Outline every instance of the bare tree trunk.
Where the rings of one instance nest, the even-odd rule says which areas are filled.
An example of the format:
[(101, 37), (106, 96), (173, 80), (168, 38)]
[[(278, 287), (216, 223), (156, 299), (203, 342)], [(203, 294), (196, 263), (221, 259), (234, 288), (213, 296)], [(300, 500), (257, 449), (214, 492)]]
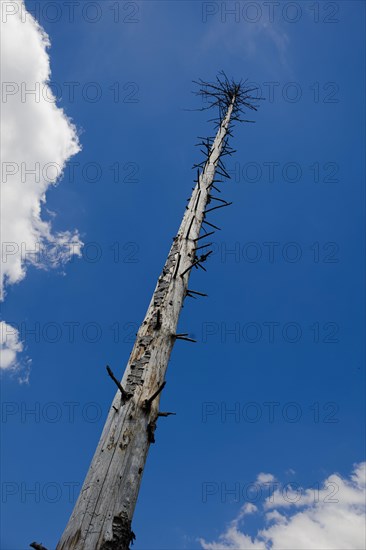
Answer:
[[(121, 383), (116, 380), (109, 369), (109, 373), (119, 388), (111, 406), (101, 437), (75, 507), (56, 550), (128, 550), (135, 535), (130, 529), (149, 446), (154, 440), (154, 432), (159, 414), (163, 416), (168, 413), (159, 413), (159, 400), (171, 352), (176, 339), (189, 339), (187, 334), (177, 334), (177, 326), (184, 299), (194, 291), (188, 291), (188, 281), (192, 267), (201, 267), (209, 254), (204, 252), (209, 243), (204, 238), (211, 235), (210, 231), (200, 236), (201, 227), (207, 213), (206, 206), (212, 199), (215, 171), (222, 168), (220, 157), (226, 147), (230, 121), (239, 119), (242, 105), (256, 109), (246, 101), (252, 99), (240, 84), (230, 83), (225, 76), (225, 81), (201, 91), (201, 95), (207, 95), (215, 100), (212, 105), (219, 105), (220, 113), (218, 132), (211, 146), (207, 145), (208, 152), (203, 171), (198, 178), (179, 229), (158, 282), (144, 320), (140, 328)], [(218, 204), (213, 209), (230, 204), (218, 198)]]
[(187, 293), (189, 276), (193, 263), (198, 260), (195, 251), (200, 244), (199, 236), (211, 185), (220, 156), (233, 108), (231, 103), (219, 129), (203, 173), (198, 179), (178, 232), (175, 238), (144, 320), (140, 328), (122, 380), (122, 387), (128, 395), (123, 395), (120, 389), (116, 394), (97, 448), (79, 497), (64, 533), (56, 550), (128, 550), (133, 537), (131, 530), (131, 522), (136, 503), (145, 462), (150, 443), (154, 441), (154, 432), (158, 416), (160, 393), (151, 401), (147, 401), (162, 387), (170, 355), (177, 336), (176, 332), (180, 312)]

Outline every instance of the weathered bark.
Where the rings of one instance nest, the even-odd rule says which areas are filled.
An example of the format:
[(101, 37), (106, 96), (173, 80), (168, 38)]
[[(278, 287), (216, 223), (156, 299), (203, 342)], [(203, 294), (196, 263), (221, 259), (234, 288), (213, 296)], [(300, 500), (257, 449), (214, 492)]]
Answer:
[(130, 397), (118, 390), (114, 399), (97, 448), (77, 502), (56, 550), (128, 550), (134, 537), (130, 527), (138, 495), (141, 480), (150, 443), (154, 441), (154, 433), (159, 412), (160, 389), (164, 381), (170, 355), (175, 341), (178, 321), (182, 306), (187, 293), (189, 276), (193, 265), (205, 260), (204, 249), (196, 253), (196, 248), (203, 244), (199, 238), (211, 186), (220, 157), (235, 102), (235, 94), (220, 126), (203, 171), (199, 176), (177, 234), (158, 282), (144, 320), (140, 328), (121, 383), (123, 389)]

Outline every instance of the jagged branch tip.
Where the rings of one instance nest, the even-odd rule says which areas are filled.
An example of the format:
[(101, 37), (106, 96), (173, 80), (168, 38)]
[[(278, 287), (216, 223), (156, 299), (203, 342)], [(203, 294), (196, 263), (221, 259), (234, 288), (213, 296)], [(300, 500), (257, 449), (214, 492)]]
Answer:
[(231, 120), (241, 122), (252, 122), (243, 117), (246, 110), (257, 111), (258, 107), (258, 101), (265, 99), (253, 93), (259, 89), (247, 85), (247, 80), (236, 81), (228, 78), (224, 71), (220, 71), (215, 82), (207, 82), (201, 79), (197, 81), (192, 81), (199, 87), (198, 91), (192, 92), (196, 95), (200, 96), (206, 101), (207, 105), (197, 110), (206, 110), (217, 106), (219, 110), (219, 119), (215, 119), (215, 122), (220, 123), (233, 100), (235, 98)]

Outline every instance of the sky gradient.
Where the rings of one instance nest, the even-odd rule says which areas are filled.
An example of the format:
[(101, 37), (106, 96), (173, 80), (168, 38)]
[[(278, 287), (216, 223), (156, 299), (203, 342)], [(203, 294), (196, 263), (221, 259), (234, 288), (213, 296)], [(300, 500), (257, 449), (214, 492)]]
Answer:
[[(312, 489), (336, 472), (347, 479), (356, 463), (364, 461), (365, 396), (364, 359), (364, 114), (364, 75), (365, 5), (361, 2), (314, 2), (281, 3), (272, 14), (263, 2), (238, 2), (240, 11), (229, 13), (235, 2), (112, 2), (106, 0), (84, 10), (75, 4), (72, 15), (60, 0), (43, 13), (39, 2), (25, 2), (49, 36), (52, 89), (77, 130), (82, 150), (70, 160), (58, 185), (48, 191), (42, 214), (56, 232), (77, 231), (84, 248), (62, 267), (46, 270), (30, 266), (23, 281), (9, 286), (0, 313), (6, 322), (18, 328), (24, 347), (17, 370), (1, 372), (2, 410), (2, 550), (24, 550), (33, 539), (54, 548), (66, 524), (96, 446), (115, 390), (105, 371), (106, 363), (121, 376), (188, 198), (195, 175), (192, 165), (202, 160), (196, 137), (214, 134), (210, 113), (188, 110), (202, 107), (201, 98), (194, 97), (192, 79), (213, 80), (219, 70), (257, 84), (265, 99), (254, 116), (255, 124), (235, 125), (231, 145), (237, 152), (226, 164), (233, 178), (222, 185), (222, 196), (234, 205), (217, 211), (211, 219), (223, 229), (214, 235), (214, 253), (207, 264), (208, 272), (193, 272), (190, 287), (208, 294), (209, 298), (186, 300), (179, 327), (197, 339), (197, 343), (177, 342), (171, 359), (161, 407), (178, 415), (159, 420), (155, 445), (151, 446), (133, 525), (136, 550), (202, 548), (199, 538), (216, 541), (246, 502), (262, 503), (267, 494), (249, 498), (245, 488), (265, 472), (281, 481)], [(263, 525), (263, 515), (247, 518), (244, 531), (253, 537)]]

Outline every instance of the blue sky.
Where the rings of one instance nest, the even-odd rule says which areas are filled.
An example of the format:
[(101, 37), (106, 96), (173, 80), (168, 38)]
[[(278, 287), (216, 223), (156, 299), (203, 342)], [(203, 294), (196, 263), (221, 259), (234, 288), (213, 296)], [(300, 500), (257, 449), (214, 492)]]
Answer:
[[(74, 505), (68, 487), (81, 487), (115, 390), (104, 370), (107, 363), (121, 376), (133, 342), (184, 209), (194, 176), (191, 166), (201, 160), (195, 137), (214, 134), (207, 114), (185, 110), (202, 106), (192, 93), (194, 79), (213, 80), (218, 71), (259, 84), (265, 97), (253, 123), (236, 126), (231, 144), (237, 152), (227, 165), (234, 177), (222, 186), (222, 195), (234, 205), (211, 216), (220, 227), (207, 273), (194, 272), (190, 287), (208, 293), (210, 298), (185, 303), (180, 326), (199, 340), (195, 345), (177, 341), (169, 368), (161, 408), (178, 414), (160, 422), (149, 456), (133, 524), (136, 550), (200, 548), (199, 538), (214, 540), (238, 513), (246, 498), (226, 499), (224, 488), (255, 482), (260, 472), (270, 473), (282, 482), (313, 487), (335, 472), (348, 477), (354, 463), (364, 460), (364, 153), (364, 4), (360, 2), (318, 2), (319, 15), (305, 2), (294, 3), (302, 11), (297, 22), (288, 22), (297, 15), (282, 2), (271, 23), (261, 1), (262, 16), (252, 23), (241, 9), (237, 19), (221, 11), (221, 3), (139, 1), (128, 6), (107, 1), (97, 3), (102, 17), (95, 24), (88, 21), (94, 15), (76, 6), (73, 22), (60, 0), (60, 20), (53, 22), (51, 12), (37, 14), (52, 43), (49, 51), (54, 88), (63, 91), (59, 104), (77, 127), (82, 151), (72, 158), (58, 186), (48, 191), (43, 215), (57, 231), (77, 229), (84, 244), (83, 254), (55, 271), (29, 267), (24, 281), (8, 286), (1, 317), (18, 328), (25, 347), (19, 359), (24, 368), (30, 368), (29, 383), (19, 384), (15, 373), (2, 372), (2, 549), (22, 550), (34, 539), (54, 549)], [(247, 534), (255, 534), (263, 519), (254, 516), (245, 526)], [(26, 7), (32, 12), (40, 3), (27, 0)], [(277, 403), (271, 420), (268, 403)], [(226, 413), (236, 407), (241, 418)], [(96, 90), (102, 96), (94, 102), (90, 100)], [(75, 97), (70, 96), (71, 81), (75, 83)], [(37, 408), (39, 417), (25, 412)], [(216, 493), (207, 495), (208, 482)], [(70, 322), (76, 329), (70, 337)]]

